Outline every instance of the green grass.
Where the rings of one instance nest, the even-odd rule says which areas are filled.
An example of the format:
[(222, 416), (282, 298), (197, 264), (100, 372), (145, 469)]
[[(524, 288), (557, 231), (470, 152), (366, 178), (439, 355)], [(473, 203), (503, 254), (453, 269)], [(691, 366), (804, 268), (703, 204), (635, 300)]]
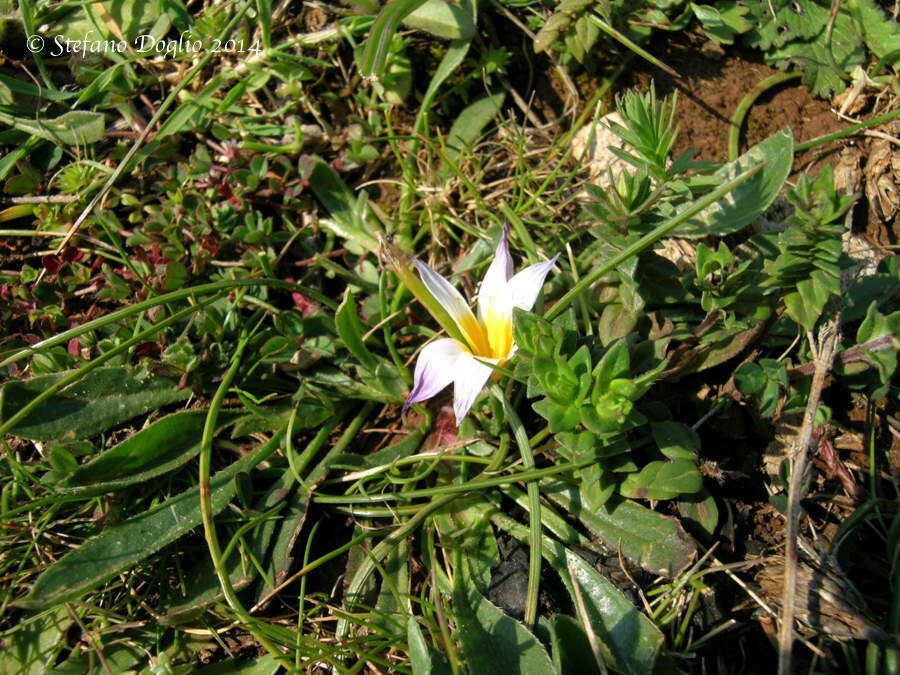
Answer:
[[(244, 53), (206, 50), (163, 58), (129, 52), (70, 59), (40, 52), (0, 71), (0, 173), (9, 202), (0, 219), (0, 672), (464, 672), (716, 671), (718, 652), (746, 650), (776, 662), (753, 611), (759, 608), (757, 565), (771, 572), (780, 542), (762, 541), (751, 517), (773, 518), (787, 497), (788, 473), (764, 475), (760, 450), (809, 400), (814, 330), (838, 315), (843, 343), (817, 421), (832, 438), (839, 430), (862, 434), (866, 451), (847, 474), (866, 491), (843, 499), (834, 460), (806, 487), (811, 526), (845, 569), (838, 582), (868, 603), (848, 644), (815, 625), (801, 634), (848, 672), (897, 672), (896, 490), (888, 476), (895, 401), (898, 265), (888, 257), (872, 275), (840, 284), (842, 220), (850, 205), (826, 170), (814, 181), (787, 181), (795, 149), (789, 134), (777, 135), (719, 168), (672, 156), (671, 102), (635, 92), (615, 98), (627, 59), (641, 59), (648, 38), (643, 5), (602, 15), (617, 40), (577, 31), (549, 55), (532, 54), (529, 31), (576, 29), (548, 22), (552, 8), (509, 2), (472, 8), (396, 31), (413, 3), (349, 10), (264, 2), (193, 5), (131, 1), (121, 11), (103, 3), (23, 3), (15, 20), (0, 19), (0, 43), (19, 50), (36, 30), (73, 37), (88, 26), (109, 38), (162, 28), (206, 42), (244, 41)], [(562, 254), (532, 313), (515, 315), (516, 353), (457, 429), (446, 393), (401, 413), (419, 350), (447, 324), (404, 261), (414, 253), (473, 298), (506, 224), (516, 269)], [(626, 168), (606, 192), (591, 185), (570, 140), (582, 125), (617, 107)], [(596, 92), (567, 102), (572, 112), (538, 129), (527, 87), (532, 68), (598, 79)], [(897, 83), (882, 35), (863, 33), (859, 49), (886, 92)], [(704, 14), (688, 30), (756, 39), (764, 24), (742, 25), (738, 11), (721, 26)], [(791, 203), (784, 233), (757, 233), (754, 224), (779, 194)], [(680, 268), (659, 254), (665, 237), (676, 237), (697, 254)], [(875, 8), (843, 9), (838, 27), (872, 20)], [(795, 662), (813, 664), (815, 652), (797, 644)], [(865, 565), (847, 552), (866, 550)]]

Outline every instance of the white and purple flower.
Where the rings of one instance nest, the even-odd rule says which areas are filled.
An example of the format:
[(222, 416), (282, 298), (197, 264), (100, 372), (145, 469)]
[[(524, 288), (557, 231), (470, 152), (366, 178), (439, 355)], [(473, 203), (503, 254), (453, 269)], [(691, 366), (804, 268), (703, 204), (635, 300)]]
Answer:
[(404, 412), (410, 405), (433, 397), (452, 382), (454, 386), (454, 413), (458, 425), (471, 408), (493, 371), (490, 365), (503, 366), (516, 351), (513, 335), (513, 308), (531, 310), (547, 276), (558, 257), (528, 267), (514, 275), (512, 259), (509, 253), (507, 232), (505, 228), (493, 260), (486, 273), (476, 299), (477, 315), (473, 313), (465, 299), (450, 283), (422, 261), (412, 258), (426, 289), (450, 316), (464, 341), (451, 338), (438, 339), (425, 346), (419, 355), (415, 368), (413, 387), (404, 406)]

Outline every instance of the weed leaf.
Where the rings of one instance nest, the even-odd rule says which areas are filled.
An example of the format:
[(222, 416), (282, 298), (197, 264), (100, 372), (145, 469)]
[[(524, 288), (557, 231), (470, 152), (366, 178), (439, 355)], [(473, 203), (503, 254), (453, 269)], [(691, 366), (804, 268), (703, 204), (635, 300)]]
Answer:
[[(159, 420), (79, 467), (64, 480), (62, 488), (101, 494), (146, 481), (183, 466), (200, 452), (200, 438), (206, 419), (206, 411), (187, 411), (173, 414)], [(224, 426), (236, 419), (236, 414), (223, 410), (218, 419), (220, 426)]]
[[(19, 606), (32, 609), (42, 609), (77, 598), (119, 573), (131, 568), (166, 545), (175, 541), (201, 523), (199, 504), (199, 487), (194, 487), (146, 511), (100, 533), (47, 568), (38, 578), (29, 594), (15, 603)], [(278, 449), (281, 438), (279, 433), (273, 439), (216, 474), (211, 481), (211, 507), (214, 514), (224, 509), (236, 492), (235, 476), (254, 467), (272, 454)]]
[(593, 510), (586, 507), (582, 496), (576, 489), (561, 482), (542, 481), (542, 490), (545, 495), (581, 521), (590, 532), (615, 550), (621, 550), (622, 554), (645, 569), (659, 575), (674, 577), (690, 565), (696, 554), (695, 544), (676, 520), (650, 510), (632, 501), (611, 502), (601, 509)]
[[(768, 208), (778, 195), (790, 172), (793, 161), (793, 136), (790, 129), (786, 128), (750, 149), (735, 160), (719, 168), (714, 175), (723, 183), (762, 163), (766, 164), (761, 171), (728, 194), (699, 213), (676, 229), (672, 236), (691, 238), (713, 235), (722, 236), (736, 232), (753, 222)], [(688, 202), (682, 210), (689, 208), (693, 205)]]
[(463, 656), (472, 672), (487, 675), (508, 675), (512, 673), (554, 673), (555, 669), (546, 651), (534, 635), (522, 624), (504, 613), (481, 594), (467, 575), (461, 570), (457, 573), (453, 594), (453, 605)]
[[(112, 427), (142, 414), (188, 397), (192, 391), (188, 389), (177, 389), (174, 379), (158, 376), (149, 376), (138, 380), (129, 369), (122, 367), (96, 369), (77, 383), (52, 396), (38, 406), (10, 430), (13, 435), (33, 440), (73, 440), (93, 437)], [(44, 391), (72, 373), (68, 371), (35, 377), (28, 380), (7, 382), (0, 389), (0, 419), (8, 419)]]

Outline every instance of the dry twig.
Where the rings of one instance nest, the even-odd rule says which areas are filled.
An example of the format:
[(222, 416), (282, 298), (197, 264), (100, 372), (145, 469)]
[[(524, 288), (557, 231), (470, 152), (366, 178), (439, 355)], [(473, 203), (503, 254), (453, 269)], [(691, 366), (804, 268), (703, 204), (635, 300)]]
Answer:
[(819, 405), (826, 378), (833, 364), (840, 342), (840, 319), (836, 317), (823, 326), (820, 331), (817, 345), (811, 333), (808, 335), (815, 358), (815, 369), (801, 429), (792, 454), (786, 533), (784, 583), (782, 593), (781, 623), (779, 635), (779, 675), (788, 675), (791, 671), (794, 613), (794, 597), (797, 585), (797, 547), (801, 493), (804, 477), (807, 469), (808, 451), (814, 426), (816, 412)]

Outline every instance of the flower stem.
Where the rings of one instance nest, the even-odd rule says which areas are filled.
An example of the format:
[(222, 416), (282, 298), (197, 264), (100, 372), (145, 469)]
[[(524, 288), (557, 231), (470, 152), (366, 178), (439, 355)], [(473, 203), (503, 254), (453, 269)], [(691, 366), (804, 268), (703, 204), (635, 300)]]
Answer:
[[(532, 626), (536, 623), (541, 567), (541, 511), (539, 487), (538, 482), (532, 481), (527, 484), (527, 491), (530, 529), (529, 536), (529, 569), (524, 621), (527, 626)], [(498, 385), (493, 384), (490, 391), (502, 403), (506, 417), (520, 451), (523, 464), (526, 470), (534, 470), (536, 466), (526, 430), (511, 404)]]

